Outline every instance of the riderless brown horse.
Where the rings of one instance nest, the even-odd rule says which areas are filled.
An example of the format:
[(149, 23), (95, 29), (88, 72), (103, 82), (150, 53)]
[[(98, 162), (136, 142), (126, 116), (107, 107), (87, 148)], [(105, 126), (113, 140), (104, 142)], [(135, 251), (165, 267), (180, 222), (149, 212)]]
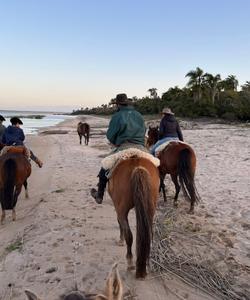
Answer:
[[(117, 265), (114, 265), (111, 270), (106, 282), (105, 295), (101, 294), (91, 294), (85, 295), (85, 294), (78, 291), (75, 291), (68, 294), (63, 297), (63, 300), (122, 300), (123, 298), (123, 287), (117, 267)], [(28, 298), (28, 300), (41, 300), (41, 298), (38, 298), (35, 294), (31, 292), (26, 290), (25, 292)]]
[(115, 168), (109, 181), (109, 193), (113, 201), (116, 210), (118, 222), (120, 227), (120, 244), (122, 245), (125, 239), (127, 246), (127, 254), (126, 256), (129, 270), (133, 268), (133, 258), (131, 249), (133, 241), (133, 237), (128, 220), (128, 212), (135, 206), (136, 220), (136, 250), (137, 254), (136, 269), (136, 278), (144, 278), (146, 275), (146, 264), (149, 258), (150, 252), (152, 232), (152, 225), (156, 207), (156, 203), (158, 198), (160, 179), (158, 170), (151, 161), (145, 158), (130, 158), (120, 162)]
[[(159, 154), (160, 164), (159, 169), (161, 182), (160, 187), (163, 193), (164, 201), (166, 201), (166, 197), (165, 186), (164, 181), (166, 174), (170, 174), (172, 180), (175, 186), (176, 193), (174, 199), (174, 205), (177, 206), (178, 202), (177, 203), (180, 187), (182, 188), (185, 198), (191, 203), (189, 213), (193, 213), (194, 209), (194, 205), (198, 202), (200, 198), (196, 189), (194, 177), (195, 177), (196, 162), (196, 158), (194, 150), (187, 144), (183, 142), (175, 141), (171, 141)], [(158, 141), (159, 134), (158, 127), (155, 128), (149, 127), (148, 134), (148, 140), (147, 142), (148, 146), (152, 146), (154, 144)]]
[(12, 218), (14, 222), (16, 219), (16, 215), (15, 208), (17, 201), (19, 195), (24, 184), (26, 192), (26, 197), (28, 196), (27, 189), (27, 179), (31, 173), (31, 165), (26, 156), (24, 155), (25, 151), (23, 147), (14, 147), (10, 150), (15, 152), (9, 152), (0, 156), (0, 200), (2, 211), (1, 224), (3, 224), (5, 217), (5, 210), (12, 210)]
[(80, 144), (82, 144), (82, 136), (84, 136), (85, 140), (85, 145), (88, 145), (89, 140), (90, 128), (89, 124), (87, 123), (85, 123), (79, 122), (77, 126), (77, 130), (80, 140)]

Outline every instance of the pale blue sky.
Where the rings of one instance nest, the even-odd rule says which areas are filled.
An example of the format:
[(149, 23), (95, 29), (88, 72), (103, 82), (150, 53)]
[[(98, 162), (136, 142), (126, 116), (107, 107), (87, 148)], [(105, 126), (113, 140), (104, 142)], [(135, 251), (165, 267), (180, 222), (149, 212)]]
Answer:
[(65, 105), (70, 107), (89, 106), (106, 103), (119, 92), (125, 92), (130, 96), (146, 96), (148, 88), (157, 87), (160, 94), (175, 85), (182, 87), (186, 84), (185, 73), (199, 66), (206, 72), (219, 73), (224, 77), (230, 74), (236, 75), (241, 85), (250, 78), (250, 0), (194, 0), (156, 1), (72, 0), (26, 0), (6, 1), (0, 0), (0, 108), (24, 108), (34, 106), (58, 106)]

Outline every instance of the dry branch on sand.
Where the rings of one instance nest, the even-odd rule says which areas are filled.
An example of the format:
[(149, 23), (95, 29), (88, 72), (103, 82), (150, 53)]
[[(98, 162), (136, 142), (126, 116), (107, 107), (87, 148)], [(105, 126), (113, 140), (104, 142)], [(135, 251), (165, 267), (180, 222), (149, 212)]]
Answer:
[[(231, 272), (227, 274), (221, 274), (216, 268), (212, 261), (211, 261), (201, 254), (196, 246), (198, 241), (199, 244), (208, 247), (213, 247), (193, 233), (182, 232), (175, 227), (176, 210), (169, 206), (158, 214), (155, 221), (154, 234), (154, 241), (151, 254), (151, 267), (153, 271), (157, 272), (173, 274), (177, 277), (190, 285), (203, 291), (217, 299), (234, 300), (248, 300), (250, 295), (246, 292), (237, 292), (233, 286), (235, 279)], [(192, 244), (192, 249), (185, 247), (185, 243), (183, 243), (182, 247), (177, 249), (174, 245), (173, 237), (177, 236), (189, 240), (189, 245)]]

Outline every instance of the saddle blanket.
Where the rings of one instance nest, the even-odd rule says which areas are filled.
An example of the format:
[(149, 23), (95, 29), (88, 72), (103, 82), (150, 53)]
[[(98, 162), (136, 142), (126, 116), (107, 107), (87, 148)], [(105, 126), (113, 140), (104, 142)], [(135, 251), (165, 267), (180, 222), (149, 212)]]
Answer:
[(125, 160), (131, 158), (145, 158), (149, 160), (157, 167), (160, 165), (160, 160), (149, 153), (138, 149), (136, 148), (130, 148), (115, 153), (108, 156), (101, 161), (101, 166), (106, 170), (108, 170), (107, 177), (110, 178), (115, 167), (123, 160)]
[(160, 145), (155, 149), (155, 155), (157, 158), (162, 150), (163, 150), (172, 142), (185, 143), (179, 140), (170, 140), (168, 141), (167, 141)]

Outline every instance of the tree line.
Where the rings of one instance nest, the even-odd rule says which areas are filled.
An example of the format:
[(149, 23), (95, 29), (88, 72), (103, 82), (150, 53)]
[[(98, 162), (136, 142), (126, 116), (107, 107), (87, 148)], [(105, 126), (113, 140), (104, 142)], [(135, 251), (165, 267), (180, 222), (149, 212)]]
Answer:
[[(132, 99), (137, 110), (143, 114), (156, 114), (160, 112), (163, 107), (169, 107), (174, 111), (177, 116), (194, 118), (199, 117), (216, 117), (231, 120), (239, 120), (246, 121), (250, 120), (250, 81), (247, 81), (238, 92), (239, 83), (235, 75), (228, 75), (225, 79), (222, 79), (220, 74), (213, 75), (209, 73), (205, 73), (201, 68), (197, 67), (196, 69), (188, 72), (185, 77), (189, 80), (184, 88), (180, 88), (177, 86), (170, 88), (160, 96), (158, 94), (156, 88), (151, 88), (146, 92), (150, 93), (146, 97), (139, 98), (135, 96)], [(97, 107), (91, 108), (86, 107), (72, 112), (73, 115), (82, 114), (92, 114), (107, 115), (112, 113), (115, 109), (112, 104), (112, 98), (109, 103)]]

